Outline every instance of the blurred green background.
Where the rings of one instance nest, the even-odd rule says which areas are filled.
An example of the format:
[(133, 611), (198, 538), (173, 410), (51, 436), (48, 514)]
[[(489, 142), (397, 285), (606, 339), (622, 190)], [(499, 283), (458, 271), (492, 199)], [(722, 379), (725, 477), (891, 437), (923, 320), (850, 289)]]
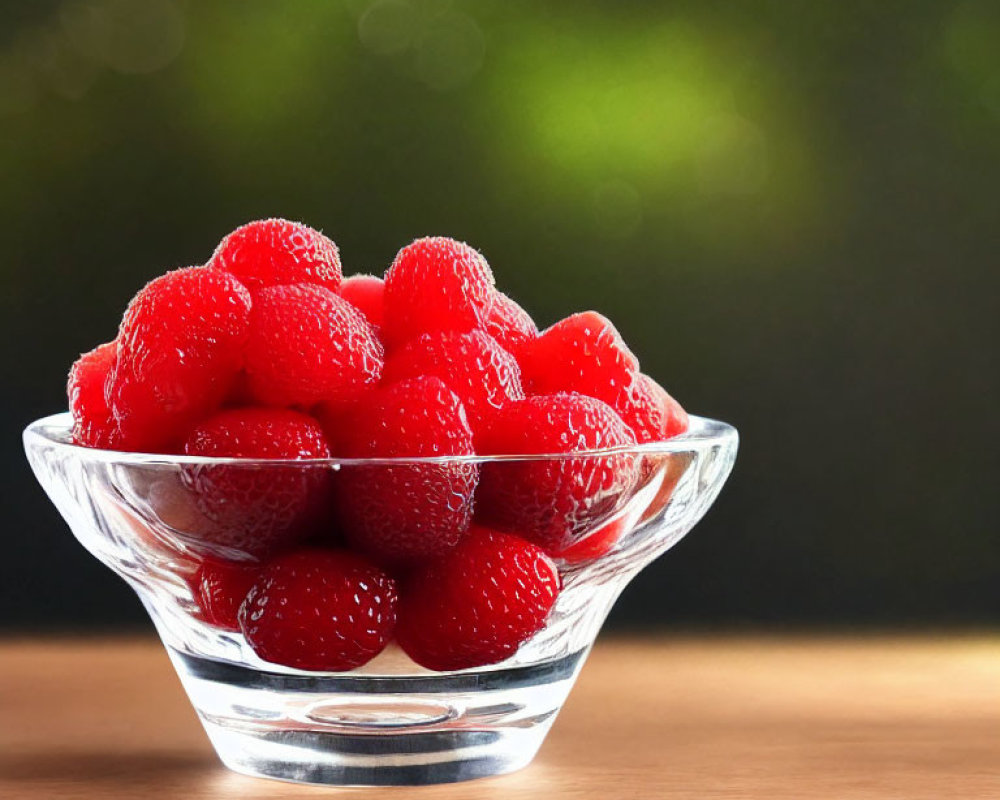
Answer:
[(347, 271), (383, 271), (399, 247), (421, 234), (444, 234), (470, 241), (488, 256), (502, 288), (519, 299), (543, 326), (577, 309), (596, 308), (614, 319), (645, 367), (692, 411), (735, 423), (743, 446), (731, 484), (694, 534), (635, 580), (612, 615), (617, 626), (978, 625), (996, 623), (1000, 609), (1000, 542), (996, 522), (1000, 316), (1000, 5), (992, 2), (525, 2), (422, 0), (197, 3), (166, 0), (0, 1), (0, 337), (2, 381), (4, 548), (0, 563), (0, 627), (30, 629), (139, 623), (144, 614), (128, 589), (77, 545), (29, 473), (18, 443), (19, 430), (32, 418), (64, 408), (64, 375), (76, 354), (112, 337), (125, 302), (144, 282), (166, 268), (203, 262), (224, 232), (254, 217), (281, 215), (320, 227), (340, 245)]

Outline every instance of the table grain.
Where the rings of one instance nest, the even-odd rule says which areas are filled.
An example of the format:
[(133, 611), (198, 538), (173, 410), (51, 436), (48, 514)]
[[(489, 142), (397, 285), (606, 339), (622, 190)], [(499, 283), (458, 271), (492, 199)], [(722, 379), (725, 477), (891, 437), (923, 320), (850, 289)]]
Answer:
[(796, 637), (688, 637), (600, 640), (575, 689), (534, 764), (512, 775), (447, 786), (394, 789), (324, 789), (249, 778), (228, 772), (218, 763), (159, 643), (147, 638), (0, 640), (0, 798), (11, 800), (42, 798), (185, 798), (375, 797), (505, 800), (579, 798), (878, 798), (1000, 798), (1000, 634), (938, 636)]

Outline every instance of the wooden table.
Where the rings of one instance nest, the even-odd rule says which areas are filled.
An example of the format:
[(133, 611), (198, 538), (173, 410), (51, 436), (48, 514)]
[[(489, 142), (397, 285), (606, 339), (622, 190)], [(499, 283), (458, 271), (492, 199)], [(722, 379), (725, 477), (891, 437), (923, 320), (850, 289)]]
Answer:
[(460, 784), (415, 789), (333, 790), (251, 779), (228, 772), (217, 761), (159, 645), (148, 639), (0, 641), (0, 799), (40, 798), (185, 798), (365, 797), (509, 799), (610, 798), (906, 798), (1000, 798), (1000, 635), (909, 638), (669, 638), (653, 640), (603, 640), (593, 653), (565, 709), (533, 766), (513, 775)]

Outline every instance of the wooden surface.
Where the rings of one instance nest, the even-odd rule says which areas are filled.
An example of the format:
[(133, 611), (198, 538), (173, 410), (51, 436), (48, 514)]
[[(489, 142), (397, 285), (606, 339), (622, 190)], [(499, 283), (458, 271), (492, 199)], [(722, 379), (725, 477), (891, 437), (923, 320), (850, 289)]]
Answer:
[(1000, 798), (1000, 635), (937, 638), (793, 639), (723, 639), (603, 640), (596, 649), (534, 765), (513, 775), (454, 785), (416, 789), (332, 790), (247, 778), (228, 772), (218, 763), (159, 645), (151, 640), (0, 641), (0, 798), (144, 798), (205, 798), (370, 797), (511, 799), (609, 798), (906, 798)]

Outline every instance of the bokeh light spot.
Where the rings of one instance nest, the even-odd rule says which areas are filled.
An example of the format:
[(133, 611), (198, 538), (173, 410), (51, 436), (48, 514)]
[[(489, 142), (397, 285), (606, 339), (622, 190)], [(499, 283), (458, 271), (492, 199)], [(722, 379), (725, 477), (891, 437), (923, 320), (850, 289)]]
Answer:
[(558, 166), (573, 173), (598, 177), (624, 170), (635, 180), (676, 183), (682, 176), (678, 169), (690, 164), (702, 148), (705, 120), (729, 109), (734, 98), (722, 66), (714, 61), (697, 31), (676, 23), (641, 29), (606, 30), (603, 48), (590, 48), (587, 36), (575, 36), (571, 30), (529, 32), (522, 43), (521, 69), (525, 71), (517, 85), (522, 110), (518, 118), (528, 126), (527, 137)]
[(653, 236), (672, 229), (699, 240), (700, 246), (730, 250), (765, 241), (786, 249), (798, 246), (809, 233), (834, 222), (818, 213), (836, 187), (836, 179), (819, 175), (818, 148), (823, 140), (810, 133), (811, 117), (788, 112), (803, 100), (790, 94), (790, 84), (754, 37), (713, 30), (676, 16), (624, 14), (582, 17), (569, 21), (538, 20), (517, 30), (517, 38), (498, 43), (490, 74), (504, 73), (504, 84), (491, 84), (503, 104), (505, 157), (495, 160), (496, 169), (518, 174), (523, 190), (560, 207), (574, 206), (579, 224), (594, 227), (595, 234), (629, 235), (630, 226), (615, 216), (632, 207), (620, 186), (612, 192), (606, 185), (612, 179), (632, 188), (640, 200), (636, 224)]
[(116, 71), (128, 74), (148, 74), (164, 68), (178, 56), (183, 46), (185, 33), (183, 16), (177, 5), (169, 0), (143, 0), (139, 2), (124, 0), (83, 0), (66, 4), (61, 10), (60, 18), (62, 26), (70, 40), (82, 53), (103, 62)]
[(468, 84), (481, 68), (484, 62), (486, 45), (485, 38), (481, 29), (476, 21), (464, 13), (454, 11), (434, 16), (427, 20), (420, 37), (416, 43), (416, 53), (415, 66), (417, 77), (430, 88), (441, 91), (456, 89)]
[(39, 30), (23, 44), (34, 71), (43, 85), (54, 94), (68, 99), (77, 100), (84, 96), (96, 80), (99, 69), (95, 62), (75, 49), (58, 30), (45, 28)]
[(358, 23), (358, 34), (363, 45), (372, 52), (381, 55), (391, 55), (401, 53), (408, 49), (415, 35), (416, 23), (416, 14), (412, 4), (406, 0), (377, 0), (362, 15)]

